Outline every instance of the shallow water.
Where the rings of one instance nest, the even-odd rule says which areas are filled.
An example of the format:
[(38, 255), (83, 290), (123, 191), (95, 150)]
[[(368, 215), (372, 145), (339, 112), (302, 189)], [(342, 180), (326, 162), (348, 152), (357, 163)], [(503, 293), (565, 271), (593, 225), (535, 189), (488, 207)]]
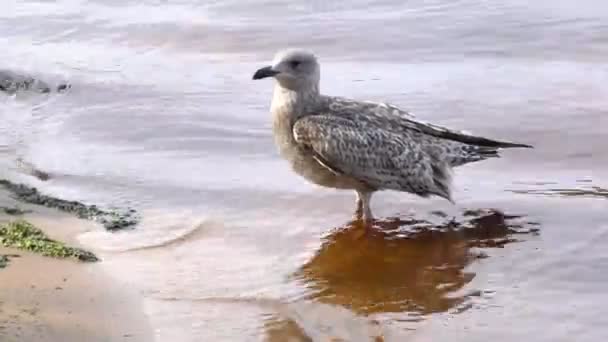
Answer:
[[(601, 1), (531, 3), (524, 0), (494, 1), (362, 1), (344, 2), (230, 1), (198, 2), (61, 0), (12, 2), (0, 14), (2, 68), (36, 75), (51, 84), (70, 81), (74, 87), (64, 94), (0, 96), (2, 178), (25, 182), (57, 196), (89, 202), (137, 207), (144, 219), (136, 231), (114, 234), (94, 230), (78, 238), (105, 258), (102, 265), (119, 280), (140, 290), (158, 341), (311, 341), (337, 340), (434, 341), (511, 341), (516, 339), (540, 341), (599, 341), (608, 338), (608, 319), (605, 314), (608, 259), (603, 248), (608, 242), (606, 129), (608, 101), (608, 3)], [(533, 144), (534, 150), (504, 151), (503, 158), (458, 168), (455, 175), (455, 206), (438, 199), (419, 199), (405, 194), (383, 193), (374, 198), (374, 210), (385, 230), (367, 234), (349, 222), (354, 206), (354, 194), (316, 188), (296, 177), (276, 154), (269, 128), (270, 82), (251, 82), (252, 72), (269, 61), (276, 50), (289, 45), (309, 47), (320, 55), (323, 69), (322, 89), (325, 93), (390, 102), (407, 109), (423, 119), (493, 137)], [(52, 175), (49, 181), (36, 180), (17, 166), (18, 158)]]

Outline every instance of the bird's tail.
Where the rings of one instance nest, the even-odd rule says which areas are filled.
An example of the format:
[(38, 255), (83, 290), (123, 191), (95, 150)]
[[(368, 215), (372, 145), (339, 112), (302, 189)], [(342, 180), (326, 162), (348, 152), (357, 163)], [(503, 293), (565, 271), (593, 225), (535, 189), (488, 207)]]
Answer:
[(503, 148), (533, 148), (533, 146), (531, 145), (519, 143), (507, 142), (488, 139), (482, 138), (485, 140), (483, 144), (472, 144), (468, 145), (468, 150), (476, 155), (482, 159), (490, 158), (495, 157), (500, 157), (499, 150)]
[(464, 144), (456, 145), (455, 147), (449, 155), (449, 166), (455, 167), (491, 158), (500, 158), (500, 149), (505, 148), (533, 148), (531, 145), (515, 143), (497, 141), (486, 139), (492, 142), (481, 145), (475, 144)]
[(497, 141), (492, 140), (492, 141), (494, 145), (492, 146), (484, 146), (486, 147), (505, 148), (533, 148), (533, 146), (531, 145), (520, 143)]

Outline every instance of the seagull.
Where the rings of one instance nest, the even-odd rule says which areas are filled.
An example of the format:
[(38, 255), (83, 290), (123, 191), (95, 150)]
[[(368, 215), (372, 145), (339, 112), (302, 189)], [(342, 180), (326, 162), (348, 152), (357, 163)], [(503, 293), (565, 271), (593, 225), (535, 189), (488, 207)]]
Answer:
[(312, 52), (301, 49), (288, 49), (277, 52), (270, 66), (262, 67), (253, 74), (253, 81), (273, 77), (275, 82), (270, 109), (272, 115), (274, 140), (280, 155), (289, 162), (295, 172), (310, 182), (328, 188), (353, 190), (357, 193), (355, 219), (370, 222), (374, 218), (370, 205), (373, 192), (384, 190), (392, 190), (414, 194), (426, 198), (432, 195), (441, 197), (453, 203), (452, 196), (451, 169), (458, 166), (498, 156), (499, 148), (533, 148), (530, 145), (489, 139), (417, 120), (413, 115), (391, 104), (363, 101), (321, 94), (319, 89), (320, 77), (320, 66), (317, 58)]

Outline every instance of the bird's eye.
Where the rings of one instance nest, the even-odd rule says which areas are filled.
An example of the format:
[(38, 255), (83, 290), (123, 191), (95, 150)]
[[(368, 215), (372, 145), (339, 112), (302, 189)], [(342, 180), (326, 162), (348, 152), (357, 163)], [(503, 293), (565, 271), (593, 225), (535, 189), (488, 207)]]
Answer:
[(290, 65), (293, 69), (297, 68), (300, 64), (300, 61), (292, 61), (291, 60)]

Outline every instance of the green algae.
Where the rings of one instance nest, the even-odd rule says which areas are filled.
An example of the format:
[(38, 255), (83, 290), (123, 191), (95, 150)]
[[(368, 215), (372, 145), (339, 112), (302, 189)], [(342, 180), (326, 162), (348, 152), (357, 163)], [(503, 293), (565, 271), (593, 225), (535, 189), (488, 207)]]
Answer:
[[(85, 262), (95, 262), (99, 260), (94, 254), (79, 248), (70, 247), (60, 242), (53, 240), (48, 237), (40, 230), (27, 221), (21, 220), (11, 222), (0, 225), (0, 245), (5, 247), (21, 249), (45, 256), (57, 258), (71, 258)], [(5, 256), (0, 262), (5, 266), (9, 259)]]

